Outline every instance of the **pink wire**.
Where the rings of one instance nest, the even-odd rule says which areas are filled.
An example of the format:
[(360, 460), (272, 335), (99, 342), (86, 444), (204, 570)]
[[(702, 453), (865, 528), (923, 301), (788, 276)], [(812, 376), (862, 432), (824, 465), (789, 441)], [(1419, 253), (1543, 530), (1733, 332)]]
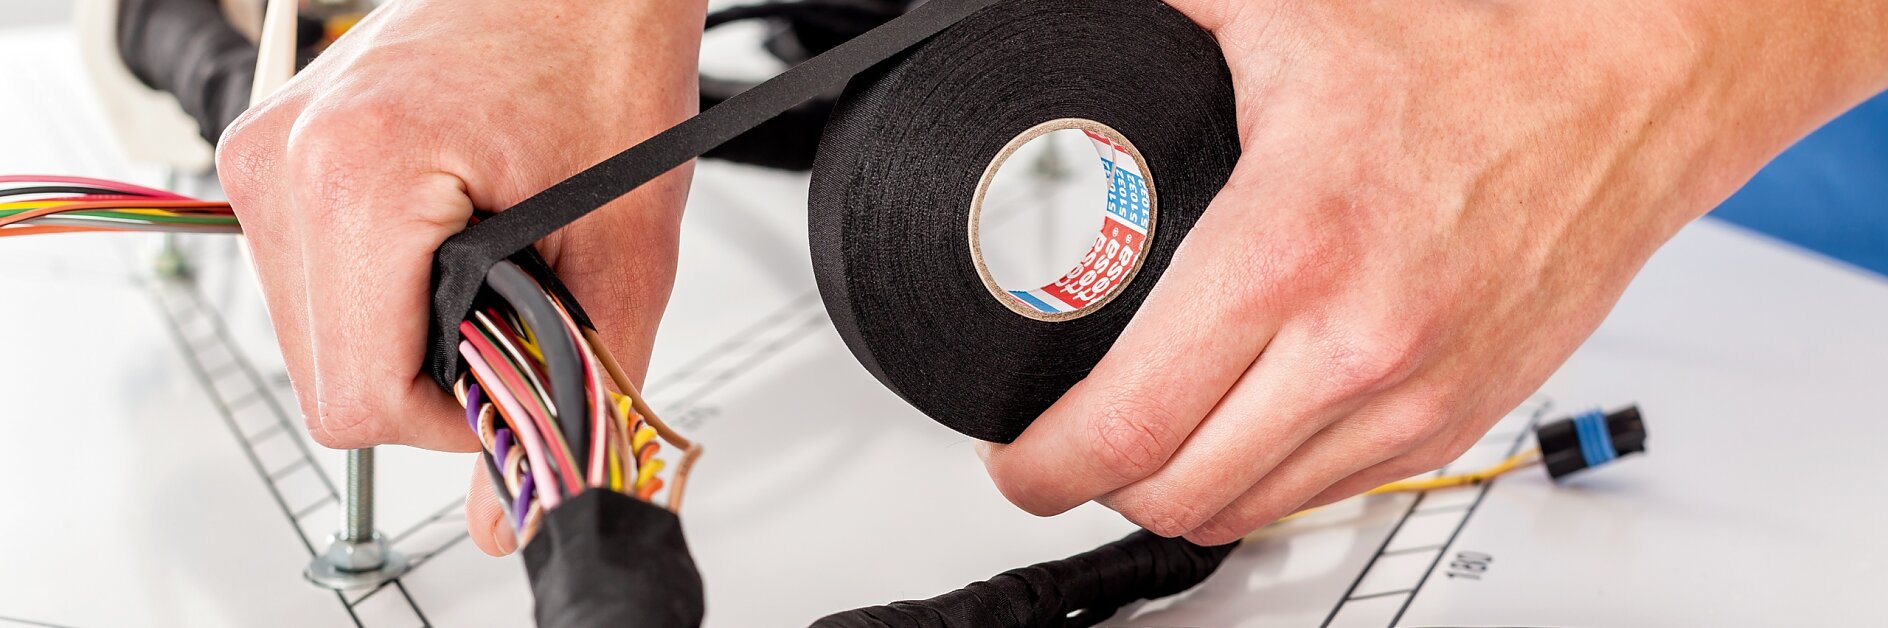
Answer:
[[(534, 476), (541, 482), (546, 478), (555, 478), (548, 469), (544, 447), (533, 425), (527, 430), (529, 416), (509, 390), (503, 386), (492, 386), (488, 384), (502, 382), (470, 342), (462, 340), (459, 347), (462, 356), (481, 382), (481, 388), (496, 403), (506, 410), (506, 414), (513, 417), (527, 417), (519, 424), (514, 426), (514, 431), (525, 445)], [(538, 498), (546, 508), (555, 507), (561, 502), (561, 496), (555, 490), (538, 490)]]
[(157, 199), (146, 196), (119, 194), (89, 194), (91, 195), (31, 199), (27, 202), (44, 203), (65, 203), (88, 202), (119, 201), (142, 201), (175, 200), (177, 199)]
[(171, 192), (120, 182), (87, 177), (60, 175), (0, 175), (0, 183), (60, 183), (96, 187), (145, 195), (168, 200), (195, 200)]

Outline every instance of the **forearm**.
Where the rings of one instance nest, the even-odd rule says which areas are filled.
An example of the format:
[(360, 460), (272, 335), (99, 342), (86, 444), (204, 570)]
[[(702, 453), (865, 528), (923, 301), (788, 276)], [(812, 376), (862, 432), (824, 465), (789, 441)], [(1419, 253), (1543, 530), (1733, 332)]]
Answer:
[(1696, 81), (1714, 97), (1716, 148), (1733, 162), (1724, 165), (1746, 177), (1798, 139), (1888, 87), (1888, 0), (1834, 0), (1824, 1), (1766, 0), (1727, 4), (1710, 0), (1669, 0), (1694, 34), (1700, 66)]
[[(1269, 91), (1290, 88), (1267, 77), (1308, 73), (1387, 80), (1407, 91), (1475, 93), (1458, 111), (1431, 112), (1412, 126), (1462, 137), (1508, 137), (1491, 145), (1538, 142), (1543, 133), (1585, 136), (1592, 148), (1612, 146), (1621, 152), (1597, 191), (1642, 229), (1628, 238), (1650, 248), (1723, 200), (1764, 164), (1802, 136), (1888, 86), (1888, 0), (1764, 0), (1727, 4), (1714, 0), (1601, 0), (1590, 2), (1321, 3), (1296, 0), (1169, 0), (1169, 4), (1215, 33), (1226, 53), (1250, 61), (1235, 68), (1241, 108), (1256, 110), (1241, 121), (1259, 126), (1242, 130), (1263, 139), (1272, 118)], [(1560, 119), (1550, 125), (1505, 136), (1503, 115), (1531, 108)], [(1346, 100), (1341, 93), (1329, 97), (1331, 104), (1369, 115), (1373, 104)], [(1425, 60), (1423, 65), (1386, 66), (1411, 57)], [(1573, 181), (1577, 172), (1553, 175)], [(1487, 68), (1515, 68), (1506, 74)]]
[(1746, 87), (1736, 94), (1750, 106), (1753, 123), (1768, 120), (1792, 140), (1888, 87), (1888, 0), (1836, 0), (1801, 2), (1794, 0), (1763, 0), (1729, 5), (1711, 0), (1671, 0), (1681, 13), (1686, 14), (1705, 43), (1717, 52), (1726, 73), (1742, 80)]

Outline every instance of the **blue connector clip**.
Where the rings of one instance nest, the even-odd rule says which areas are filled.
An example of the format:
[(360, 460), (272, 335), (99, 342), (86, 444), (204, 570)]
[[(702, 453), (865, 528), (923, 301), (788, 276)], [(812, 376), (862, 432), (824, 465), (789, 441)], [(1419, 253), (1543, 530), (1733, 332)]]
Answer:
[(1578, 471), (1607, 464), (1625, 455), (1644, 452), (1646, 435), (1642, 417), (1635, 405), (1610, 413), (1604, 413), (1597, 409), (1541, 425), (1536, 430), (1543, 460), (1550, 475), (1556, 480)]

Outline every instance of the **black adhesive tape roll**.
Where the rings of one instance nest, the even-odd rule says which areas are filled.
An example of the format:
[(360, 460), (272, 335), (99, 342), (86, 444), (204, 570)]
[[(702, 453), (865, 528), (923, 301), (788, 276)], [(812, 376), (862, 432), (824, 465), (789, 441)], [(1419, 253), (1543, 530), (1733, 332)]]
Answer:
[[(1177, 11), (1155, 0), (1000, 1), (852, 80), (837, 106), (820, 145), (809, 200), (811, 246), (819, 288), (831, 318), (855, 356), (881, 382), (941, 424), (978, 439), (1008, 443), (1100, 360), (1137, 310), (1190, 228), (1228, 178), (1239, 155), (1231, 77), (1214, 38)], [(987, 182), (986, 169), (1020, 139), (1059, 120), (1065, 127), (1104, 132), (1132, 147), (1112, 172), (1142, 168), (1151, 199), (1144, 238), (1125, 279), (1107, 295), (1074, 312), (1044, 310), (1040, 316), (986, 282), (972, 249), (971, 209)], [(1118, 217), (1129, 223), (1142, 214), (1128, 210)]]

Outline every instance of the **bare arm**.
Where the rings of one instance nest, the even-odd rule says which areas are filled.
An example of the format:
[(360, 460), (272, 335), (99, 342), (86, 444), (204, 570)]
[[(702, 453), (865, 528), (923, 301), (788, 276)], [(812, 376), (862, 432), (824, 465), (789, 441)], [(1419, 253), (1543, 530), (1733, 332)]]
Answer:
[(1301, 508), (1328, 503), (1445, 464), (1541, 384), (1599, 324), (1646, 259), (1681, 227), (1716, 206), (1788, 144), (1888, 85), (1888, 2), (1535, 1), (1345, 2), (1174, 0), (1173, 5), (1216, 33), (1233, 73), (1245, 153), (1237, 169), (1110, 355), (1012, 444), (985, 448), (986, 465), (999, 488), (1025, 510), (1048, 515), (1094, 499), (1155, 532), (1216, 545)]

